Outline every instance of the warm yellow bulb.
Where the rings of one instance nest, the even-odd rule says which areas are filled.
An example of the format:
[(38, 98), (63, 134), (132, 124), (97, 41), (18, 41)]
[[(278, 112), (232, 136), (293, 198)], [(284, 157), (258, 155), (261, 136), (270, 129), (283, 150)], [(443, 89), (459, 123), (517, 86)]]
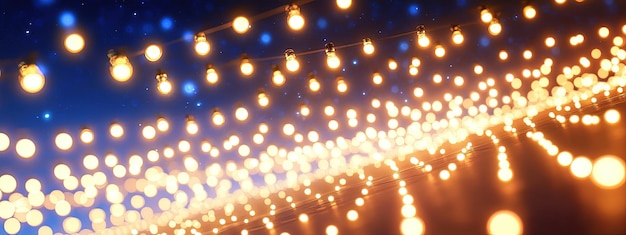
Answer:
[(488, 28), (489, 33), (494, 36), (496, 36), (500, 34), (502, 30), (502, 27), (500, 23), (495, 19), (493, 19), (490, 24)]
[(363, 46), (363, 50), (365, 54), (370, 55), (374, 53), (375, 49), (375, 48), (371, 40), (369, 39), (364, 39)]
[(251, 75), (254, 71), (254, 67), (253, 66), (250, 62), (249, 59), (243, 59), (241, 64), (240, 69), (243, 75), (247, 76)]
[(351, 6), (352, 2), (352, 0), (336, 0), (336, 2), (337, 6), (341, 9), (347, 9)]
[(338, 68), (340, 65), (340, 60), (334, 52), (328, 52), (327, 55), (327, 64), (329, 68), (334, 69)]
[(195, 120), (194, 121), (193, 117), (189, 116), (187, 119), (186, 126), (186, 130), (188, 134), (193, 135), (197, 134), (199, 130), (199, 127)]
[(81, 131), (80, 136), (80, 138), (83, 143), (88, 144), (94, 141), (94, 135), (93, 131), (87, 128), (85, 128)]
[(480, 15), (481, 21), (484, 23), (488, 23), (492, 21), (493, 20), (493, 16), (489, 10), (487, 9), (482, 9)]
[(124, 134), (124, 129), (120, 124), (116, 123), (115, 123), (111, 125), (109, 131), (110, 131), (110, 135), (115, 138), (121, 138)]
[(281, 74), (280, 70), (275, 70), (273, 73), (272, 79), (272, 83), (276, 86), (281, 86), (285, 84), (286, 80), (286, 79), (282, 73)]
[(567, 1), (565, 0), (556, 0), (554, 1), (558, 4), (563, 4)]
[(418, 36), (418, 45), (421, 47), (428, 47), (430, 44), (430, 39), (425, 35), (422, 35)]
[(390, 59), (388, 63), (388, 66), (390, 70), (396, 70), (398, 66), (397, 62), (395, 60), (391, 59)]
[(170, 94), (170, 93), (172, 90), (172, 85), (170, 81), (168, 80), (165, 80), (158, 82), (158, 86), (157, 88), (160, 93), (165, 95)]
[(206, 74), (206, 79), (209, 84), (215, 84), (219, 81), (219, 77), (217, 73), (214, 68), (208, 68)]
[(317, 79), (313, 77), (309, 79), (309, 88), (312, 92), (316, 92), (320, 90), (321, 86), (321, 85)]
[(160, 47), (158, 45), (152, 44), (147, 47), (145, 51), (145, 56), (148, 61), (154, 62), (159, 60), (162, 56), (162, 51)]
[(452, 39), (453, 43), (458, 45), (463, 43), (464, 39), (464, 37), (460, 30), (457, 30), (452, 33)]
[(258, 104), (262, 107), (265, 107), (269, 105), (269, 99), (267, 95), (263, 92), (260, 92), (257, 96), (258, 100)]
[(545, 45), (550, 48), (554, 47), (556, 43), (556, 40), (552, 37), (547, 37), (545, 40)]
[(298, 71), (300, 66), (298, 60), (297, 61), (294, 55), (293, 58), (288, 58), (286, 62), (286, 66), (287, 70), (291, 72), (295, 72)]
[(210, 44), (205, 40), (201, 41), (197, 41), (195, 44), (194, 48), (197, 54), (202, 56), (207, 55), (210, 51)]
[(249, 114), (246, 108), (242, 107), (240, 107), (235, 110), (235, 116), (238, 121), (244, 121), (248, 119)]
[(71, 53), (78, 53), (82, 51), (85, 45), (85, 42), (82, 36), (78, 34), (71, 34), (66, 37), (66, 38), (64, 43), (67, 51)]
[(225, 122), (225, 118), (221, 112), (216, 110), (216, 111), (213, 112), (212, 117), (212, 121), (215, 126), (222, 126)]
[(295, 5), (291, 5), (288, 9), (288, 17), (287, 21), (290, 28), (297, 31), (302, 29), (303, 28), (305, 23), (305, 19), (301, 15), (299, 7)]
[(445, 48), (441, 45), (437, 45), (435, 48), (435, 55), (440, 58), (444, 56), (445, 56), (446, 50), (445, 52)]
[(19, 79), (20, 85), (25, 92), (33, 94), (40, 92), (43, 88), (45, 84), (45, 78), (43, 74), (40, 70), (38, 66), (34, 64), (24, 65), (20, 66), (19, 72), (20, 74)]
[(124, 82), (128, 81), (131, 77), (133, 72), (133, 68), (129, 61), (127, 57), (122, 55), (117, 55), (119, 56), (113, 56), (111, 59), (111, 66), (112, 64), (110, 71), (114, 79), (119, 82)]
[(240, 17), (236, 17), (233, 21), (232, 26), (235, 32), (242, 34), (246, 32), (249, 28), (250, 27), (250, 23), (248, 19), (242, 16), (238, 16)]
[(528, 5), (523, 8), (523, 10), (524, 16), (528, 19), (532, 19), (536, 17), (537, 12), (535, 8), (531, 5)]
[(342, 79), (338, 79), (337, 82), (337, 91), (340, 93), (345, 93), (347, 91), (348, 87), (347, 83)]
[(372, 77), (372, 81), (375, 85), (379, 85), (382, 84), (383, 80), (383, 77), (378, 73), (374, 73), (374, 75)]

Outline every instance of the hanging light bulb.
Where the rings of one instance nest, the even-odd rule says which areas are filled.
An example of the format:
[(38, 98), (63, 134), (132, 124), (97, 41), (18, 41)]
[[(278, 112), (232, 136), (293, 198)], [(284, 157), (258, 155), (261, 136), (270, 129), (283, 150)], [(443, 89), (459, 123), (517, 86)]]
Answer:
[(458, 45), (462, 44), (464, 40), (464, 36), (461, 32), (460, 26), (459, 25), (455, 25), (451, 27), (452, 35), (452, 39), (453, 43)]
[(219, 77), (216, 71), (211, 64), (208, 64), (207, 67), (206, 75), (206, 79), (209, 84), (215, 84), (219, 81)]
[(337, 6), (341, 9), (347, 9), (351, 6), (352, 2), (352, 0), (336, 0), (336, 2)]
[(340, 60), (337, 56), (335, 50), (334, 44), (331, 42), (330, 42), (325, 45), (325, 50), (327, 57), (327, 66), (328, 64), (329, 68), (334, 69), (338, 68), (340, 65)]
[(437, 44), (435, 47), (435, 55), (440, 58), (444, 56), (446, 51), (445, 52), (445, 48), (440, 44)]
[(240, 34), (246, 33), (250, 26), (250, 22), (249, 21), (246, 17), (240, 16), (234, 19), (232, 23), (232, 28), (233, 26), (234, 31)]
[(128, 81), (131, 77), (133, 72), (133, 68), (128, 58), (124, 54), (118, 53), (112, 50), (108, 54), (110, 61), (111, 66), (110, 68), (110, 72), (112, 76), (116, 81), (120, 82), (124, 82)]
[(487, 8), (483, 7), (480, 12), (480, 18), (483, 23), (489, 23), (493, 20), (493, 16), (492, 14)]
[(186, 118), (186, 130), (188, 134), (193, 135), (197, 134), (199, 130), (198, 124), (196, 122), (193, 116), (191, 115), (187, 115)]
[(309, 73), (309, 78), (308, 83), (309, 89), (313, 92), (317, 92), (320, 90), (321, 86), (321, 85), (313, 73)]
[(154, 62), (159, 60), (162, 56), (162, 48), (155, 44), (152, 44), (147, 47), (145, 51), (145, 56), (148, 61)]
[(262, 89), (258, 91), (257, 96), (258, 100), (258, 104), (262, 107), (267, 107), (269, 104), (269, 98), (265, 92)]
[(291, 4), (286, 7), (287, 16), (287, 21), (290, 28), (297, 31), (302, 29), (304, 27), (305, 21), (300, 12), (300, 8), (295, 4)]
[(375, 85), (379, 85), (382, 84), (383, 80), (383, 77), (379, 74), (381, 73), (375, 72), (372, 77), (372, 81)]
[(348, 88), (348, 84), (346, 82), (343, 78), (344, 77), (338, 77), (337, 80), (337, 91), (340, 93), (344, 93), (346, 92)]
[(291, 72), (295, 72), (298, 71), (300, 65), (299, 64), (298, 60), (296, 59), (295, 52), (293, 49), (286, 49), (284, 53), (286, 60), (286, 66), (287, 70)]
[(194, 37), (194, 40), (195, 44), (194, 48), (197, 54), (201, 56), (204, 56), (208, 54), (210, 50), (210, 46), (209, 42), (208, 42), (205, 34), (201, 32)]
[(34, 94), (40, 92), (43, 88), (45, 84), (45, 78), (43, 74), (37, 65), (33, 63), (28, 64), (28, 63), (23, 62), (19, 64), (19, 82), (22, 89), (28, 93)]
[(524, 16), (528, 19), (534, 19), (537, 13), (536, 9), (532, 6), (532, 5), (528, 4), (523, 9)]
[(374, 53), (375, 49), (371, 39), (369, 38), (364, 38), (363, 41), (363, 49), (364, 53), (370, 55)]
[(241, 62), (240, 69), (243, 75), (248, 76), (250, 75), (254, 72), (254, 68), (250, 61), (250, 60), (245, 54), (241, 56)]
[(166, 95), (170, 94), (172, 90), (172, 85), (168, 78), (167, 74), (165, 73), (161, 70), (159, 70), (156, 75), (157, 85), (157, 89), (161, 94)]
[(215, 126), (222, 126), (225, 122), (225, 118), (222, 113), (221, 113), (219, 109), (214, 109), (211, 117), (212, 121)]
[(488, 28), (489, 33), (494, 36), (496, 36), (500, 34), (502, 30), (502, 27), (498, 20), (495, 18), (493, 18)]
[(274, 85), (279, 87), (283, 85), (286, 81), (285, 77), (284, 76), (277, 65), (274, 65), (273, 68), (272, 82)]
[(430, 44), (430, 40), (426, 34), (425, 27), (424, 25), (418, 25), (416, 29), (417, 29), (418, 45), (422, 47), (428, 47)]

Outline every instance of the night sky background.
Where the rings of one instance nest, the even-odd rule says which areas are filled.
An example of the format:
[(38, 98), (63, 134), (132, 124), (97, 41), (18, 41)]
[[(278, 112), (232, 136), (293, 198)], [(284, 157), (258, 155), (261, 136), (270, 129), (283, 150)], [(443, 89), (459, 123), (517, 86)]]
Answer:
[[(504, 80), (505, 73), (520, 73), (523, 68), (539, 67), (548, 56), (554, 59), (556, 69), (578, 61), (573, 56), (608, 43), (597, 38), (597, 26), (604, 25), (619, 33), (624, 22), (626, 1), (612, 0), (575, 2), (570, 0), (564, 5), (557, 5), (552, 1), (531, 1), (538, 13), (534, 20), (523, 19), (523, 1), (399, 1), (393, 0), (355, 1), (348, 10), (338, 9), (334, 1), (316, 0), (299, 6), (306, 22), (303, 30), (297, 32), (289, 29), (284, 11), (257, 19), (258, 15), (283, 7), (291, 1), (113, 1), (26, 0), (28, 1), (0, 1), (0, 131), (11, 137), (11, 146), (19, 138), (31, 138), (37, 145), (37, 152), (32, 159), (20, 159), (12, 149), (0, 153), (0, 174), (11, 174), (18, 180), (18, 191), (25, 195), (23, 181), (34, 176), (42, 181), (44, 193), (64, 186), (53, 176), (52, 169), (57, 163), (67, 163), (77, 175), (84, 171), (81, 165), (82, 157), (88, 153), (101, 157), (114, 151), (123, 163), (132, 154), (143, 155), (149, 150), (175, 145), (182, 138), (189, 140), (202, 169), (215, 162), (222, 164), (229, 160), (243, 162), (235, 151), (221, 151), (220, 158), (209, 158), (196, 144), (205, 139), (218, 146), (231, 135), (237, 135), (252, 148), (252, 156), (256, 156), (270, 144), (290, 149), (301, 144), (281, 133), (283, 123), (292, 122), (300, 134), (317, 129), (321, 141), (336, 139), (339, 135), (350, 138), (368, 126), (385, 129), (388, 122), (382, 117), (370, 125), (364, 120), (367, 113), (382, 111), (371, 108), (370, 99), (392, 100), (397, 104), (419, 107), (423, 101), (440, 100), (446, 92), (466, 97), (486, 77), (495, 77), (498, 90), (504, 95), (512, 90)], [(249, 16), (251, 27), (244, 35), (236, 33), (229, 27), (206, 35), (212, 48), (208, 56), (198, 56), (193, 49), (193, 36), (198, 32), (223, 26), (239, 15)], [(18, 62), (33, 59), (46, 77), (46, 85), (40, 93), (28, 94), (21, 89), (18, 80)], [(111, 79), (107, 52), (111, 49), (126, 52), (134, 69), (132, 79), (124, 84)], [(418, 24), (424, 24), (433, 44), (439, 42), (447, 49), (444, 58), (436, 58), (432, 48), (418, 48), (414, 31)], [(492, 37), (479, 19), (480, 6), (488, 6), (504, 25), (502, 35)], [(170, 130), (151, 141), (142, 139), (141, 128), (145, 125), (154, 125), (159, 115), (170, 120)], [(174, 87), (172, 94), (164, 96), (157, 92), (155, 75), (158, 68), (166, 71)], [(78, 54), (67, 53), (63, 42), (70, 33), (79, 33), (85, 38), (85, 48)], [(342, 66), (335, 70), (327, 69), (324, 49), (327, 42), (334, 42)], [(285, 70), (283, 51), (293, 47), (300, 62), (300, 70), (294, 73)], [(67, 152), (55, 148), (54, 135), (65, 131), (74, 137), (74, 146)], [(340, 125), (339, 131), (329, 131), (323, 109), (327, 105), (333, 105)], [(254, 145), (250, 140), (262, 121), (271, 126), (264, 145)], [(256, 67), (252, 77), (244, 78), (239, 71), (240, 57), (245, 52)], [(146, 60), (143, 51), (150, 44), (162, 45), (163, 55), (157, 63)], [(271, 85), (272, 65), (278, 65), (288, 81), (282, 88)], [(201, 129), (197, 136), (187, 136), (184, 130), (186, 115), (193, 115)], [(459, 24), (466, 39), (463, 45), (452, 45), (449, 26)], [(205, 74), (208, 62), (215, 67), (221, 78), (217, 85), (208, 85)], [(226, 126), (214, 127), (210, 121), (211, 112), (217, 108), (227, 117)], [(113, 121), (123, 125), (126, 133), (122, 139), (111, 139), (108, 128)], [(308, 73), (313, 73), (322, 84), (322, 91), (314, 94), (307, 89)], [(85, 126), (95, 132), (94, 144), (83, 144), (77, 136)], [(358, 109), (359, 124), (355, 129), (347, 126), (346, 109)], [(44, 224), (61, 231), (61, 219), (46, 210)], [(568, 44), (569, 37), (581, 32), (588, 33), (584, 45), (574, 48)], [(334, 81), (340, 75), (350, 84), (348, 94), (337, 94)], [(244, 122), (234, 120), (234, 109), (242, 105), (248, 109), (251, 118)], [(362, 38), (371, 38), (376, 48), (374, 55), (364, 56), (361, 43)], [(418, 56), (422, 62), (417, 77), (407, 74), (410, 59)], [(269, 108), (258, 107), (256, 96), (260, 88), (271, 98)], [(371, 85), (372, 72), (378, 72), (386, 79), (381, 86)], [(552, 35), (558, 42), (554, 48), (546, 48), (542, 41)], [(465, 86), (455, 88), (452, 77), (465, 76)], [(308, 118), (299, 113), (301, 103), (308, 105), (312, 111)], [(386, 63), (391, 57), (398, 62), (398, 70), (390, 71)], [(422, 99), (412, 96), (415, 87), (422, 87), (426, 93)], [(482, 76), (475, 75), (472, 70), (477, 63), (486, 68)], [(533, 60), (523, 60), (522, 53), (526, 48), (533, 51)], [(84, 219), (89, 210), (72, 210), (72, 215)], [(498, 51), (508, 49), (509, 60), (498, 60)], [(442, 84), (432, 83), (433, 73), (444, 77)], [(181, 166), (181, 162), (162, 163), (171, 170)], [(23, 223), (22, 230), (25, 234), (36, 230)], [(106, 208), (107, 202), (100, 198), (95, 205)], [(409, 124), (411, 120), (400, 120), (400, 126)], [(111, 184), (122, 181), (109, 176)], [(87, 220), (83, 220), (83, 228), (90, 228)]]

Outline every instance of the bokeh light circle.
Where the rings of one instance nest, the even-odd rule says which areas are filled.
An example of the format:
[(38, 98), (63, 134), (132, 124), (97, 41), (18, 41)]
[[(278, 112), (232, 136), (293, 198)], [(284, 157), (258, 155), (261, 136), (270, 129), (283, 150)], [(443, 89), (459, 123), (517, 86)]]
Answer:
[(595, 160), (591, 176), (593, 181), (598, 187), (606, 189), (613, 189), (621, 187), (624, 183), (625, 179), (625, 165), (624, 160), (616, 156), (612, 155), (605, 155)]
[(487, 223), (487, 233), (497, 235), (515, 235), (523, 233), (523, 225), (521, 220), (518, 215), (511, 211), (506, 210), (502, 210), (494, 213), (489, 219)]
[(36, 151), (36, 146), (34, 142), (32, 140), (28, 139), (21, 139), (16, 142), (16, 153), (21, 157), (26, 159), (31, 158), (35, 155)]
[(85, 41), (83, 37), (79, 34), (74, 33), (76, 34), (71, 34), (67, 36), (64, 42), (65, 47), (68, 52), (73, 53), (78, 53), (82, 51), (85, 45)]

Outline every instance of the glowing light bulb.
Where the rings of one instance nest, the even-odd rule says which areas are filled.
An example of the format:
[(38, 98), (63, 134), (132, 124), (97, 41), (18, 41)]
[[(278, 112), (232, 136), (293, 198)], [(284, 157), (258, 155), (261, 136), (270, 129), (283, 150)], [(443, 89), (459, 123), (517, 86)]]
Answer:
[(392, 70), (396, 70), (398, 66), (397, 62), (395, 60), (391, 59), (389, 59), (388, 64), (389, 69)]
[(352, 0), (336, 0), (336, 2), (337, 6), (341, 9), (347, 9), (351, 6), (352, 2)]
[(246, 56), (242, 56), (241, 65), (240, 64), (240, 69), (243, 75), (247, 76), (251, 75), (254, 71), (254, 68), (250, 61)]
[(235, 32), (242, 34), (246, 32), (247, 32), (250, 27), (250, 23), (248, 19), (242, 16), (239, 16), (234, 19), (232, 23), (232, 26)]
[(124, 134), (124, 129), (121, 125), (117, 123), (112, 123), (109, 129), (110, 134), (112, 137), (117, 139), (122, 137)]
[(531, 5), (526, 5), (523, 9), (523, 13), (526, 18), (528, 19), (532, 19), (536, 17), (537, 12), (535, 8)]
[(209, 64), (208, 66), (207, 64), (206, 79), (209, 84), (215, 84), (219, 81), (219, 77), (216, 71), (213, 67), (213, 66)]
[(169, 123), (165, 118), (161, 117), (157, 119), (157, 129), (162, 132), (168, 131), (169, 129)]
[(491, 22), (488, 28), (489, 33), (494, 36), (496, 36), (500, 34), (502, 30), (502, 27), (498, 20), (494, 18)]
[(43, 74), (37, 65), (33, 64), (20, 63), (19, 68), (19, 82), (22, 89), (28, 93), (33, 94), (40, 92), (43, 88), (45, 84), (45, 78)]
[(287, 70), (291, 72), (295, 72), (299, 70), (299, 66), (300, 66), (298, 61), (296, 58), (295, 53), (293, 49), (288, 49), (286, 50), (285, 50), (286, 66)]
[(162, 56), (162, 51), (160, 47), (158, 45), (152, 44), (147, 47), (144, 54), (147, 60), (153, 62), (158, 61)]
[(453, 43), (458, 45), (463, 43), (464, 39), (464, 37), (462, 33), (461, 32), (460, 26), (456, 25), (451, 28), (452, 32), (452, 39)]
[(196, 122), (193, 116), (189, 115), (186, 118), (186, 130), (188, 134), (193, 135), (197, 134), (199, 130), (198, 124)]
[(430, 40), (426, 34), (425, 27), (424, 25), (419, 25), (418, 24), (417, 29), (418, 45), (421, 47), (428, 47), (430, 44)]
[(79, 34), (71, 34), (66, 37), (66, 38), (64, 42), (65, 47), (68, 52), (73, 53), (78, 53), (82, 51), (85, 45), (85, 42), (83, 37)]
[(305, 21), (300, 12), (300, 8), (295, 4), (291, 4), (286, 7), (287, 15), (288, 13), (287, 20), (288, 24), (290, 28), (297, 31), (302, 29), (304, 27)]
[(340, 93), (345, 93), (347, 91), (348, 87), (348, 86), (346, 82), (343, 78), (339, 77), (337, 80), (337, 91)]
[(240, 107), (238, 107), (235, 111), (235, 118), (239, 121), (246, 121), (248, 119), (249, 115), (249, 114), (246, 108), (242, 106)]
[(117, 52), (110, 51), (108, 56), (109, 56), (111, 65), (110, 70), (112, 76), (116, 81), (120, 82), (124, 82), (128, 81), (131, 77), (133, 73), (133, 68), (128, 59), (125, 55), (116, 53)]
[(157, 89), (161, 94), (166, 95), (170, 94), (172, 90), (172, 85), (168, 78), (167, 74), (163, 72), (159, 72), (156, 76), (157, 84)]
[(281, 86), (285, 84), (286, 80), (286, 79), (278, 67), (279, 66), (274, 66), (274, 69), (272, 77), (272, 83), (276, 86)]
[(265, 92), (261, 91), (259, 91), (257, 95), (258, 100), (258, 104), (262, 107), (267, 107), (269, 104), (269, 99)]
[(372, 77), (372, 81), (375, 85), (379, 85), (382, 84), (383, 80), (383, 77), (378, 73), (374, 73)]
[(444, 47), (441, 45), (439, 44), (435, 46), (435, 55), (440, 58), (444, 56), (446, 52)]
[(83, 128), (81, 131), (80, 136), (81, 141), (86, 144), (92, 143), (94, 139), (94, 135), (93, 131), (87, 128)]
[(331, 42), (330, 42), (325, 45), (325, 50), (327, 57), (327, 64), (329, 68), (334, 69), (338, 68), (340, 65), (340, 60), (337, 56), (335, 52), (335, 48), (333, 43)]
[(205, 34), (203, 33), (199, 33), (194, 37), (194, 41), (195, 43), (194, 48), (197, 54), (201, 56), (203, 56), (207, 55), (210, 51), (210, 46), (209, 42), (208, 42)]
[(217, 109), (213, 111), (212, 117), (212, 121), (215, 126), (222, 126), (225, 122), (225, 118), (221, 112)]
[(374, 53), (375, 49), (374, 45), (373, 44), (371, 39), (370, 38), (366, 38), (364, 39), (363, 40), (363, 50), (365, 54), (370, 55)]
[(308, 83), (309, 89), (313, 92), (318, 92), (320, 90), (321, 86), (321, 85), (318, 80), (317, 80), (313, 74), (310, 74), (309, 77)]
[(493, 20), (493, 16), (491, 12), (486, 8), (483, 8), (480, 13), (480, 18), (483, 23), (489, 23)]

